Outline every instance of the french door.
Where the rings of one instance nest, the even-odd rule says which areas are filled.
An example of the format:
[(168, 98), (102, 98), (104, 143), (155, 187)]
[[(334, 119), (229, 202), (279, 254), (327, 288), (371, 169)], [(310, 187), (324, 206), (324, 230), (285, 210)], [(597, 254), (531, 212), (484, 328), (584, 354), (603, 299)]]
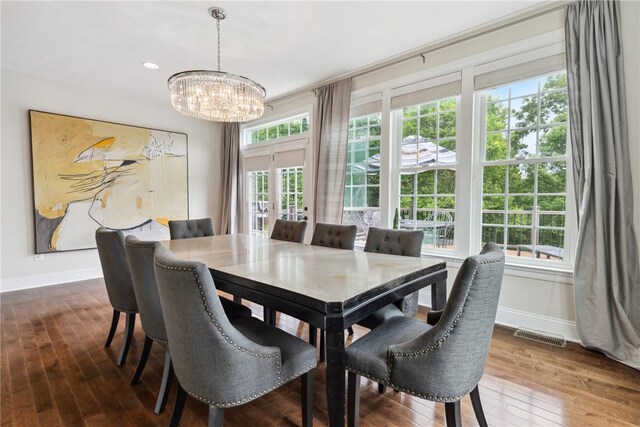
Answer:
[(310, 153), (308, 147), (308, 138), (303, 138), (262, 147), (252, 147), (244, 152), (244, 165), (245, 175), (244, 198), (245, 202), (244, 231), (251, 234), (269, 237), (276, 219), (295, 220), (310, 220), (311, 208), (309, 191), (311, 187), (309, 180)]

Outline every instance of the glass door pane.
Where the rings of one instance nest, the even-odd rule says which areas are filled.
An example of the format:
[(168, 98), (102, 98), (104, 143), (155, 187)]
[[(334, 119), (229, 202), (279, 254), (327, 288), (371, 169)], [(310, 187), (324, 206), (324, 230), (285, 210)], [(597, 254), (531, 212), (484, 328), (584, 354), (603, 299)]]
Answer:
[(254, 171), (248, 173), (249, 223), (249, 234), (254, 235), (269, 237), (269, 170), (263, 171)]
[(282, 168), (278, 169), (279, 183), (279, 188), (280, 192), (279, 197), (280, 203), (278, 215), (280, 219), (300, 221), (305, 217), (303, 191), (303, 167), (291, 167), (287, 168)]

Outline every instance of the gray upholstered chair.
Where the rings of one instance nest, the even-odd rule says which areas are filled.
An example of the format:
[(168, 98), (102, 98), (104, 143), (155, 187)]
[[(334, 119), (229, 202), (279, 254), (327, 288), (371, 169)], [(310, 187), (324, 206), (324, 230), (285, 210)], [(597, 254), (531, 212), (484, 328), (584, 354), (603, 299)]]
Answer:
[[(277, 219), (271, 234), (271, 239), (291, 242), (296, 243), (303, 243), (307, 225), (307, 221), (297, 221)], [(276, 322), (276, 311), (268, 307), (264, 307), (263, 312), (263, 318), (265, 322), (274, 325)]]
[(133, 335), (138, 308), (129, 267), (124, 248), (124, 234), (120, 231), (100, 227), (96, 231), (95, 238), (108, 296), (113, 309), (113, 315), (109, 333), (104, 347), (109, 347), (117, 329), (121, 312), (126, 314), (125, 330), (120, 354), (116, 362), (120, 367), (125, 363)]
[(447, 426), (460, 426), (460, 400), (465, 394), (470, 394), (476, 418), (481, 426), (487, 426), (479, 396), (478, 385), (483, 373), (491, 339), (497, 309), (504, 269), (504, 252), (497, 245), (490, 243), (485, 246), (480, 254), (466, 259), (458, 272), (445, 309), (431, 314), (428, 318), (428, 324), (406, 316), (393, 317), (346, 348), (346, 367), (348, 371), (348, 426), (359, 425), (359, 396), (360, 376), (364, 376), (404, 392), (426, 399), (445, 403)]
[[(343, 225), (335, 224), (317, 223), (315, 227), (311, 242), (312, 246), (319, 246), (349, 250), (353, 250), (355, 245), (355, 241), (358, 229), (356, 225)], [(310, 325), (309, 334), (309, 342), (315, 346), (317, 341), (317, 328)], [(320, 346), (320, 361), (324, 361), (324, 332), (322, 331), (320, 337), (321, 337)]]
[[(369, 229), (364, 249), (365, 252), (371, 252), (414, 257), (420, 257), (423, 238), (423, 230), (402, 230), (386, 229), (371, 227)], [(380, 309), (357, 324), (372, 329), (382, 324), (391, 317), (400, 316), (415, 317), (417, 312), (418, 300), (418, 292), (406, 296), (394, 303)]]
[(176, 220), (169, 221), (170, 238), (173, 240), (178, 239), (211, 236), (215, 235), (212, 219), (210, 218), (204, 218), (200, 219)]
[[(132, 385), (138, 383), (148, 359), (153, 343), (158, 342), (165, 350), (165, 356), (163, 374), (159, 393), (155, 409), (156, 414), (161, 413), (164, 409), (170, 389), (173, 376), (173, 369), (170, 352), (168, 347), (166, 330), (154, 270), (154, 253), (161, 244), (153, 241), (142, 241), (130, 234), (125, 240), (125, 248), (131, 274), (143, 331), (145, 332), (145, 340), (142, 352), (135, 372), (131, 381)], [(225, 312), (230, 319), (235, 319), (243, 317), (251, 317), (251, 310), (246, 307), (221, 298)]]
[(321, 246), (340, 249), (353, 250), (354, 248), (357, 231), (357, 226), (353, 225), (343, 225), (333, 224), (317, 223), (315, 227), (311, 242), (311, 245), (317, 246)]
[(287, 241), (297, 243), (303, 243), (307, 225), (307, 221), (296, 221), (277, 219), (271, 235), (271, 239)]
[(312, 426), (313, 370), (317, 364), (315, 348), (298, 338), (254, 318), (243, 318), (231, 322), (225, 314), (213, 280), (207, 267), (202, 263), (179, 260), (163, 246), (155, 251), (155, 270), (161, 303), (176, 376), (179, 383), (178, 392), (170, 425), (178, 425), (187, 394), (209, 405), (209, 427), (222, 425), (225, 408), (234, 407), (255, 399), (302, 375), (302, 413), (303, 425)]

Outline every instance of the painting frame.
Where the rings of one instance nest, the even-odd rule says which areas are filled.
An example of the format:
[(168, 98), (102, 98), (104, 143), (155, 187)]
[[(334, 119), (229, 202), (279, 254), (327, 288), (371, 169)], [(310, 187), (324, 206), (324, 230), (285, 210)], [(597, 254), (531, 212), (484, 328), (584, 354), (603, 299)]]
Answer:
[(168, 220), (173, 219), (188, 219), (189, 213), (188, 133), (179, 132), (29, 109), (34, 237), (35, 253), (40, 254), (95, 249), (95, 230), (101, 226), (135, 235), (144, 240), (169, 240)]

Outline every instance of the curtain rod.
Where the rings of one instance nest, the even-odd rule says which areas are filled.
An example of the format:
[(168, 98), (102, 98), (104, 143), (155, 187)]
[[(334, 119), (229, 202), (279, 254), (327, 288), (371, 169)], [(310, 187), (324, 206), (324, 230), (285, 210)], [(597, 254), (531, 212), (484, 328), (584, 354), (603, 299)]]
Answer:
[(405, 61), (415, 57), (421, 58), (424, 64), (426, 61), (426, 54), (445, 47), (450, 46), (506, 28), (565, 8), (572, 0), (552, 0), (543, 6), (534, 8), (537, 11), (532, 13), (531, 9), (501, 19), (496, 21), (488, 27), (482, 24), (482, 28), (471, 29), (453, 36), (437, 41), (431, 43), (421, 47), (354, 70), (332, 78), (291, 91), (268, 100), (271, 104), (294, 94), (310, 91), (316, 94), (319, 87), (350, 77), (356, 77), (388, 67)]

